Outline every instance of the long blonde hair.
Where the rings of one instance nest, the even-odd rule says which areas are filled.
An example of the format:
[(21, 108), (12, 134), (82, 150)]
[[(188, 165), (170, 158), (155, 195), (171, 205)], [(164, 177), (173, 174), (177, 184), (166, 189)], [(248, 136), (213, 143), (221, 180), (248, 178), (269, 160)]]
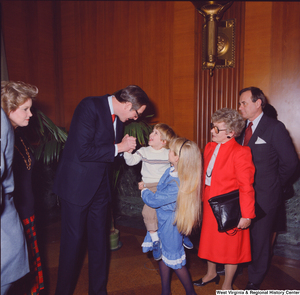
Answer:
[(202, 168), (202, 160), (200, 150), (195, 142), (187, 140), (184, 138), (175, 138), (170, 143), (170, 148), (174, 153), (175, 155), (179, 156), (178, 165), (178, 175), (180, 183), (177, 200), (176, 211), (174, 223), (177, 227), (180, 233), (187, 235), (191, 233), (193, 228), (199, 224), (201, 213), (201, 201), (200, 192)]

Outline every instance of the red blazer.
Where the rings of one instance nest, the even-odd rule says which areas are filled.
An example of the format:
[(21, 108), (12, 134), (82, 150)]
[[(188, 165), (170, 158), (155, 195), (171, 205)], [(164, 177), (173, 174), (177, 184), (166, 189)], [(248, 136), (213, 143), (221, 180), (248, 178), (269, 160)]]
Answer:
[[(255, 193), (253, 187), (255, 168), (253, 162), (250, 148), (246, 146), (242, 146), (236, 142), (234, 138), (221, 145), (213, 168), (210, 189), (210, 194), (206, 197), (203, 193), (202, 196), (207, 200), (215, 196), (239, 189), (240, 195), (240, 201), (241, 213), (243, 218), (255, 218), (255, 212), (254, 206), (255, 202)], [(206, 145), (204, 152), (204, 162), (203, 185), (205, 185), (205, 178), (208, 165), (217, 143), (211, 142)]]

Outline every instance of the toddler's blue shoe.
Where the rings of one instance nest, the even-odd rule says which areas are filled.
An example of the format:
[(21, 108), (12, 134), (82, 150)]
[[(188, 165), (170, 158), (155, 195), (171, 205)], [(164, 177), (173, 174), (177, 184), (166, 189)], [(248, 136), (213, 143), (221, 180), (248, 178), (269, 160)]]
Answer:
[(160, 240), (153, 242), (153, 258), (157, 261), (161, 259), (162, 257), (161, 245)]
[(193, 244), (187, 236), (184, 236), (183, 241), (183, 246), (188, 249), (193, 249)]

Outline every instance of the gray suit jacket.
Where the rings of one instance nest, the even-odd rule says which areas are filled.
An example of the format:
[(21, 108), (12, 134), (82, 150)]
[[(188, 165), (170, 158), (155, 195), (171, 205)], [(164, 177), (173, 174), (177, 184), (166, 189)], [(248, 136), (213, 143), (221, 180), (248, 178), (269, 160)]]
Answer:
[[(296, 170), (299, 160), (290, 136), (283, 123), (267, 116), (263, 115), (248, 144), (251, 149), (254, 163), (256, 169), (255, 176), (254, 187), (256, 194), (256, 203), (267, 213), (269, 209), (276, 207), (282, 202), (282, 190), (283, 188)], [(242, 145), (243, 140), (243, 134), (236, 140)]]
[(12, 194), (14, 187), (14, 183), (12, 171), (12, 163), (14, 147), (14, 132), (10, 122), (2, 108), (1, 109), (1, 174), (2, 192), (1, 215), (1, 286), (14, 282), (29, 272), (29, 266), (27, 246), (24, 233), (24, 230), (18, 214), (15, 207)]

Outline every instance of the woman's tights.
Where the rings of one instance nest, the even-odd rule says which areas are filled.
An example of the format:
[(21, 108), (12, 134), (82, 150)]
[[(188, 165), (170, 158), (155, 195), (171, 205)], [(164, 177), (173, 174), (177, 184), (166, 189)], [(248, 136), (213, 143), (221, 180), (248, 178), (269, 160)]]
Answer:
[[(161, 280), (162, 287), (162, 291), (161, 295), (168, 295), (171, 293), (171, 289), (170, 285), (171, 281), (171, 268), (168, 267), (163, 261), (164, 260), (160, 260), (158, 263), (159, 265)], [(189, 273), (185, 265), (180, 269), (176, 269), (174, 270), (176, 274), (181, 282), (185, 290), (187, 295), (196, 295)]]
[[(232, 288), (232, 284), (235, 273), (237, 269), (237, 264), (225, 264), (225, 279), (222, 286), (222, 290), (231, 290)], [(207, 274), (201, 279), (204, 279), (204, 282), (206, 282), (216, 277), (217, 275), (216, 268), (216, 264), (215, 262), (207, 261), (208, 267)]]

